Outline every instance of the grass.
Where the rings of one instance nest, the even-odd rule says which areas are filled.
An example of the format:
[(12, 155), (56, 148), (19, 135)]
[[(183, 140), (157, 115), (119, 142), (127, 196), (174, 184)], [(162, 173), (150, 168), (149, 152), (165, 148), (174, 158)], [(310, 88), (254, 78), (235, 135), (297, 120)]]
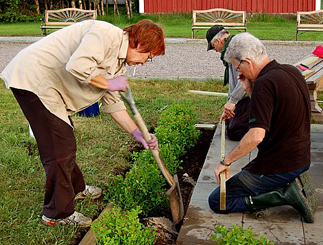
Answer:
[[(295, 40), (296, 36), (296, 15), (282, 16), (283, 15), (254, 14), (249, 17), (247, 21), (247, 31), (263, 40)], [(121, 28), (123, 28), (142, 19), (147, 18), (152, 20), (164, 28), (166, 37), (191, 38), (191, 14), (185, 13), (174, 13), (172, 14), (145, 14), (143, 15), (137, 14), (129, 21), (125, 15), (115, 16), (111, 14), (108, 16), (100, 16), (99, 19), (110, 22)], [(40, 26), (40, 22), (10, 23), (0, 23), (0, 36), (41, 36)], [(304, 32), (299, 35), (299, 40), (314, 41), (318, 41), (323, 40), (323, 32)], [(204, 39), (205, 37), (206, 30), (195, 31), (196, 35), (196, 38), (200, 38)], [(233, 34), (238, 32), (232, 31)]]
[[(44, 187), (45, 175), (39, 157), (35, 140), (29, 137), (28, 124), (10, 90), (5, 89), (4, 84), (0, 82), (0, 131), (1, 135), (0, 150), (0, 190), (0, 244), (70, 244), (74, 237), (80, 234), (78, 230), (64, 227), (47, 227), (41, 224), (41, 212), (44, 194)], [(73, 116), (78, 149), (77, 156), (77, 162), (83, 172), (86, 182), (104, 187), (104, 183), (109, 182), (111, 176), (122, 172), (128, 167), (130, 159), (130, 150), (139, 145), (128, 134), (124, 133), (114, 121), (107, 115), (101, 115), (95, 118), (89, 118)], [(201, 82), (182, 80), (171, 81), (165, 80), (146, 81), (136, 80), (130, 82), (137, 106), (149, 128), (155, 127), (160, 114), (165, 108), (175, 103), (184, 103), (190, 105), (198, 112), (199, 122), (214, 122), (219, 119), (221, 108), (227, 99), (224, 97), (206, 96), (194, 94), (188, 94), (187, 91), (191, 89), (213, 91), (226, 91), (221, 82), (212, 80)], [(105, 205), (102, 201), (95, 201), (85, 200), (76, 202), (77, 210), (91, 217), (95, 218)]]

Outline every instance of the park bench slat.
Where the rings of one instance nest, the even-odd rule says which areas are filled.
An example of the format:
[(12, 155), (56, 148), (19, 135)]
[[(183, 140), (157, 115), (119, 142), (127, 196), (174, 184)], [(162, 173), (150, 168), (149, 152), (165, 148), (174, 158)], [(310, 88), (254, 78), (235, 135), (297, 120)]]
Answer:
[(75, 8), (64, 8), (66, 9), (52, 10), (46, 10), (45, 13), (45, 22), (42, 22), (41, 27), (40, 27), (43, 34), (43, 35), (47, 35), (47, 30), (60, 29), (84, 20), (88, 20), (91, 19), (96, 20), (97, 18), (97, 11), (95, 10), (86, 10)]
[(314, 32), (323, 31), (323, 10), (318, 10), (316, 11), (312, 11), (302, 12), (298, 11), (297, 13), (297, 17), (296, 36), (296, 42), (298, 39), (298, 35), (300, 31), (312, 31)]
[(246, 11), (233, 11), (228, 9), (218, 8), (213, 9), (203, 10), (192, 10), (192, 39), (194, 39), (194, 30), (208, 29), (215, 25), (221, 25), (227, 29), (234, 30), (239, 30), (246, 31)]

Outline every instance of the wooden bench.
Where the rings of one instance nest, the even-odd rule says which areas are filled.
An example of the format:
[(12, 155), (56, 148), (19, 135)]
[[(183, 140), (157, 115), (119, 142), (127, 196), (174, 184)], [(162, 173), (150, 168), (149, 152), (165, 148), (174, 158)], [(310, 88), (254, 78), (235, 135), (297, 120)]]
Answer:
[(302, 64), (308, 67), (312, 68), (309, 70), (302, 71), (302, 74), (306, 81), (309, 91), (311, 103), (311, 107), (312, 115), (316, 120), (321, 121), (323, 120), (323, 113), (322, 108), (318, 105), (317, 96), (317, 91), (323, 91), (323, 59), (316, 56), (312, 54), (304, 59), (293, 65), (295, 66), (299, 66), (297, 65)]
[(298, 35), (300, 31), (313, 31), (311, 32), (323, 31), (323, 10), (317, 10), (319, 11), (301, 12), (297, 12), (297, 18), (296, 37), (296, 42), (298, 39)]
[(41, 28), (43, 35), (47, 35), (47, 31), (49, 30), (60, 29), (80, 21), (92, 19), (94, 20), (97, 19), (97, 11), (95, 10), (86, 10), (74, 8), (64, 8), (66, 9), (52, 10), (46, 10), (45, 13), (45, 21), (41, 23)]
[(208, 29), (214, 25), (221, 25), (225, 27), (225, 29), (232, 30), (239, 30), (246, 31), (246, 11), (235, 11), (227, 9), (219, 8), (204, 10), (192, 10), (192, 39), (194, 39), (194, 30)]

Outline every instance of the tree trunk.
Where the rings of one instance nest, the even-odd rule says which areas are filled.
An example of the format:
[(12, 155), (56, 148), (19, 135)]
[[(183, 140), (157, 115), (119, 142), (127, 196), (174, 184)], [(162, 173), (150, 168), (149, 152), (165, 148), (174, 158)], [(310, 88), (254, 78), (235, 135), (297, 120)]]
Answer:
[(114, 14), (115, 14), (119, 16), (119, 12), (118, 7), (117, 0), (113, 0), (114, 4)]
[(101, 8), (101, 15), (104, 16), (105, 15), (104, 6), (104, 0), (100, 0)]
[(89, 0), (88, 2), (89, 6), (89, 10), (92, 10), (92, 6), (91, 2), (93, 1)]
[(83, 9), (83, 5), (82, 0), (79, 0), (79, 8), (82, 9)]
[(133, 14), (133, 0), (128, 0), (129, 2), (129, 8), (130, 14), (130, 18), (132, 18)]
[(74, 8), (76, 7), (75, 0), (71, 0), (71, 7)]
[(54, 1), (50, 0), (50, 10), (53, 10), (53, 2)]
[(39, 0), (35, 0), (35, 7), (36, 7), (35, 11), (37, 15), (40, 15), (40, 9), (39, 4)]
[(125, 3), (127, 15), (128, 19), (130, 19), (130, 15), (129, 6), (128, 0), (125, 0)]
[(108, 12), (108, 0), (106, 0), (106, 15), (110, 14)]
[(97, 14), (100, 15), (101, 15), (101, 10), (100, 12), (98, 1), (100, 0), (94, 0), (94, 10), (97, 10)]
[(48, 10), (48, 7), (47, 0), (44, 0), (45, 11), (46, 10)]

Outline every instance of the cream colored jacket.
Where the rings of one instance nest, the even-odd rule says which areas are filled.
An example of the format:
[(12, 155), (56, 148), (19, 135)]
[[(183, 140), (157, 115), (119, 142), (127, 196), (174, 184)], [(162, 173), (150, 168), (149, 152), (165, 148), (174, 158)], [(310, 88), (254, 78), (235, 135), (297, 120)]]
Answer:
[(102, 97), (103, 112), (110, 113), (126, 109), (122, 101), (118, 92), (111, 92), (89, 85), (90, 80), (99, 74), (108, 79), (124, 74), (126, 70), (125, 60), (128, 47), (128, 36), (119, 28), (109, 23), (95, 20), (88, 20), (71, 25), (55, 32), (22, 50), (8, 65), (0, 75), (5, 82), (7, 88), (16, 88), (30, 91), (36, 94), (49, 111), (69, 124), (68, 116), (77, 112), (100, 100)]

